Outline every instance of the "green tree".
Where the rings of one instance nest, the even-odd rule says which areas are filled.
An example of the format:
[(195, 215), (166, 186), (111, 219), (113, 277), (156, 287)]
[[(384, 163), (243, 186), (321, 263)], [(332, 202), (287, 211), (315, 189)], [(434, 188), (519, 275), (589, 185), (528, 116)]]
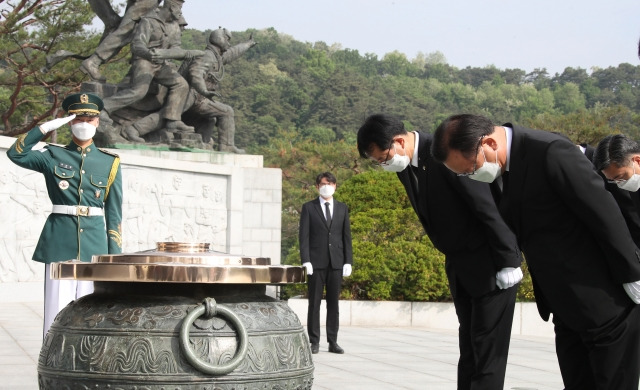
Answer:
[(584, 96), (580, 91), (579, 86), (572, 82), (566, 82), (566, 83), (554, 86), (554, 99), (557, 110), (563, 114), (567, 114), (585, 109), (586, 100)]
[(379, 65), (379, 70), (380, 74), (385, 75), (402, 76), (407, 74), (411, 65), (406, 56), (406, 55), (397, 51), (385, 54)]
[(340, 187), (340, 200), (350, 206), (352, 236), (354, 243), (354, 270), (352, 276), (344, 281), (343, 297), (351, 299), (431, 301), (449, 300), (450, 296), (444, 266), (444, 256), (433, 247), (417, 218), (404, 189), (396, 175), (378, 170), (373, 170), (354, 176)]
[(607, 107), (607, 106), (598, 105), (592, 109), (584, 109), (564, 115), (559, 115), (541, 114), (534, 118), (523, 122), (524, 125), (534, 128), (562, 133), (576, 143), (587, 143), (595, 146), (603, 138), (608, 134), (626, 132), (626, 125), (630, 120), (630, 111), (626, 108), (622, 106)]
[(586, 70), (581, 68), (577, 68), (567, 67), (561, 75), (557, 75), (550, 80), (554, 83), (562, 84), (571, 83), (578, 85), (580, 85), (586, 81), (589, 77)]
[(1, 134), (6, 135), (16, 135), (27, 131), (39, 123), (56, 115), (62, 98), (68, 93), (77, 89), (84, 76), (77, 68), (77, 63), (67, 61), (57, 65), (47, 73), (41, 72), (46, 62), (46, 56), (60, 50), (66, 50), (79, 53), (88, 53), (98, 44), (99, 35), (85, 31), (84, 26), (90, 24), (93, 15), (87, 2), (82, 0), (42, 0), (33, 2), (26, 1), (6, 3), (0, 22), (0, 94), (7, 99), (0, 100), (0, 116), (3, 128)]

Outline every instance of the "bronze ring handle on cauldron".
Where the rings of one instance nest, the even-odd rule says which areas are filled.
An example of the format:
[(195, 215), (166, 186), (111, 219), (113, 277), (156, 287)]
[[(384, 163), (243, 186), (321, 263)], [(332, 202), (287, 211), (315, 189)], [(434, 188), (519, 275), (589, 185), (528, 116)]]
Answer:
[[(206, 374), (215, 375), (223, 375), (232, 372), (242, 361), (246, 356), (248, 348), (247, 340), (248, 336), (247, 331), (240, 319), (234, 312), (222, 306), (218, 306), (214, 298), (207, 298), (203, 301), (203, 305), (198, 307), (187, 315), (183, 321), (180, 331), (180, 347), (186, 359), (193, 367)], [(239, 346), (234, 357), (226, 364), (220, 366), (216, 366), (203, 361), (196, 356), (189, 343), (189, 330), (194, 321), (203, 314), (207, 318), (211, 318), (218, 314), (226, 316), (235, 327), (239, 338)]]

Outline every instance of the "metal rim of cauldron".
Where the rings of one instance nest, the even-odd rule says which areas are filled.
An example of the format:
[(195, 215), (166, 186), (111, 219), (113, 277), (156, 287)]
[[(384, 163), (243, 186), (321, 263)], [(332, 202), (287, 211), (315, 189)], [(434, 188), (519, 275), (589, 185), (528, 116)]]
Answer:
[(80, 280), (110, 282), (156, 282), (179, 283), (260, 284), (280, 285), (306, 282), (306, 268), (301, 266), (270, 265), (270, 257), (253, 257), (210, 251), (207, 243), (164, 243), (160, 242), (155, 249), (132, 253), (93, 256), (91, 263), (73, 260), (51, 264), (51, 279)]

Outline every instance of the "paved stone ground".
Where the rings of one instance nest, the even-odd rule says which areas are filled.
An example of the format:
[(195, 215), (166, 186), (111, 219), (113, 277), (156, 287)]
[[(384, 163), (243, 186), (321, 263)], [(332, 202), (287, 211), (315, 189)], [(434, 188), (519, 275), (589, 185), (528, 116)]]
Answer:
[[(458, 356), (457, 332), (422, 328), (379, 328), (341, 327), (339, 334), (339, 343), (345, 350), (345, 355), (338, 355), (327, 352), (328, 345), (321, 345), (320, 354), (314, 355), (314, 389), (350, 390), (373, 389), (422, 389), (435, 390), (456, 388), (456, 371)], [(521, 336), (512, 336), (509, 360), (506, 376), (505, 389), (524, 390), (562, 389), (563, 386), (556, 357), (553, 339)]]
[[(339, 343), (347, 352), (343, 355), (328, 353), (326, 344), (321, 344), (320, 353), (313, 356), (315, 368), (313, 390), (414, 389), (427, 390), (456, 389), (456, 366), (458, 357), (457, 336), (455, 331), (409, 327), (346, 327), (342, 326), (339, 335)], [(0, 303), (0, 390), (37, 390), (37, 364), (42, 338), (42, 302)], [(513, 336), (506, 376), (505, 389), (518, 390), (542, 390), (563, 388), (556, 357), (553, 338), (539, 337)]]

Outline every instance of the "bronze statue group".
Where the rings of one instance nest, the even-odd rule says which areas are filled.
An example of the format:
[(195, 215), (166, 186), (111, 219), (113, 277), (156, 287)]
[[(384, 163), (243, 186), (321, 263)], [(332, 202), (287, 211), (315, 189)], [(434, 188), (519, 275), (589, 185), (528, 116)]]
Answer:
[[(104, 108), (100, 116), (102, 125), (100, 133), (102, 144), (112, 145), (121, 141), (139, 143), (179, 140), (194, 134), (200, 134), (201, 144), (222, 152), (241, 153), (245, 151), (235, 146), (235, 121), (233, 108), (216, 99), (220, 99), (219, 84), (223, 79), (225, 65), (239, 57), (256, 44), (252, 37), (247, 42), (231, 45), (232, 34), (224, 28), (215, 29), (210, 33), (206, 47), (201, 50), (186, 50), (181, 48), (181, 34), (187, 23), (182, 14), (183, 0), (166, 0), (160, 6), (158, 0), (141, 0), (129, 1), (123, 17), (112, 16), (113, 10), (106, 0), (91, 0), (90, 5), (105, 22), (106, 28), (102, 39), (92, 55), (81, 62), (80, 69), (93, 80), (90, 91), (104, 98)], [(106, 78), (100, 73), (100, 66), (106, 63), (128, 45), (132, 48), (131, 66), (126, 76), (115, 84), (106, 84)], [(71, 56), (67, 55), (48, 61), (49, 66)], [(119, 23), (106, 24), (116, 17)]]

